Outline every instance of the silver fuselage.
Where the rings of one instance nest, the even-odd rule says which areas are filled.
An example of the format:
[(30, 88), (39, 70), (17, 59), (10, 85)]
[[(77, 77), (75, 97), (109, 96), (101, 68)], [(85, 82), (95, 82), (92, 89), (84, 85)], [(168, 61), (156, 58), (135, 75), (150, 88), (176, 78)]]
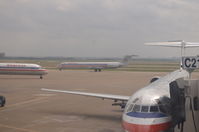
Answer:
[[(170, 93), (170, 88), (169, 84), (172, 82), (182, 78), (182, 79), (186, 78), (190, 75), (189, 74), (186, 70), (181, 69), (176, 71), (175, 71), (159, 79), (145, 87), (139, 90), (131, 96), (127, 103), (125, 110), (123, 114), (123, 125), (124, 129), (128, 132), (144, 132), (142, 131), (151, 132), (155, 132), (164, 131), (170, 128), (172, 119), (171, 114), (167, 113), (166, 111), (170, 109), (165, 107), (164, 106), (169, 105), (168, 100), (170, 101), (171, 100)], [(165, 110), (162, 110), (162, 107), (164, 107)], [(153, 110), (150, 109), (153, 108)]]

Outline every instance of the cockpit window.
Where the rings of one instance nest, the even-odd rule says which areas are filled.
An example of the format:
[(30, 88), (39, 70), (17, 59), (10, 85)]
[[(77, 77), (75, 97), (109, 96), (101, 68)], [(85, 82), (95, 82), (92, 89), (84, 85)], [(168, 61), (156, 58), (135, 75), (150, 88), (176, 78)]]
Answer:
[(150, 112), (159, 112), (158, 106), (150, 106)]
[(133, 112), (139, 112), (141, 108), (140, 105), (134, 105), (133, 110)]
[(149, 106), (143, 106), (142, 105), (141, 112), (148, 112), (149, 108)]
[(131, 105), (129, 105), (128, 109), (127, 107), (127, 112), (131, 112), (134, 105), (132, 103)]

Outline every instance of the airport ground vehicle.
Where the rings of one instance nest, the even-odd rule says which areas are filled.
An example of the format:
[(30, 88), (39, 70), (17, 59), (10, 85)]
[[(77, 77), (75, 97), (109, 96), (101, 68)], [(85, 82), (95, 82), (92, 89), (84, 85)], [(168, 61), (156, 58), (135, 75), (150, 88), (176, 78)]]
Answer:
[(4, 96), (0, 96), (0, 107), (4, 107), (6, 102), (6, 98)]

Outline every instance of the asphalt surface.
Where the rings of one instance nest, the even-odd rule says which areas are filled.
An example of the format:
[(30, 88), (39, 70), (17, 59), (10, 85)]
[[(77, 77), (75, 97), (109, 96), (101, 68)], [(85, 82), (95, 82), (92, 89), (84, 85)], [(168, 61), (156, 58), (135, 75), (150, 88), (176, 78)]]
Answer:
[(114, 102), (110, 100), (104, 100), (88, 97), (57, 93), (53, 93), (39, 90), (42, 88), (66, 90), (74, 90), (78, 91), (125, 95), (132, 95), (137, 90), (147, 85), (152, 77), (165, 75), (167, 73), (137, 72), (115, 71), (110, 71), (96, 72), (84, 70), (70, 70), (62, 71), (50, 70), (48, 75), (44, 76), (44, 79), (39, 79), (39, 76), (29, 76), (7, 75), (0, 75), (0, 95), (6, 96), (6, 106), (0, 109), (0, 132), (124, 132), (121, 125), (122, 111), (119, 107), (110, 105)]

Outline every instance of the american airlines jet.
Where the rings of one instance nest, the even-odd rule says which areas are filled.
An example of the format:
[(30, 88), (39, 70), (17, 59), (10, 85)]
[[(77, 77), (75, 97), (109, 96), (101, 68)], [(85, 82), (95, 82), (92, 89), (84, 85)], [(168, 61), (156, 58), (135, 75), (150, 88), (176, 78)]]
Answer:
[(0, 74), (16, 75), (36, 75), (40, 76), (40, 79), (44, 78), (43, 77), (43, 75), (47, 74), (47, 70), (43, 68), (39, 65), (35, 64), (19, 63), (0, 63)]
[(131, 55), (129, 56), (125, 56), (123, 60), (120, 62), (64, 62), (58, 65), (58, 69), (60, 70), (65, 69), (94, 69), (95, 72), (99, 71), (99, 72), (103, 69), (112, 69), (117, 68), (128, 65), (128, 63), (129, 59), (133, 56), (137, 56), (135, 55)]
[[(198, 132), (199, 128), (198, 123), (199, 125), (199, 80), (191, 80), (190, 75), (194, 68), (199, 68), (199, 57), (183, 57), (180, 69), (170, 73), (165, 76), (157, 78), (157, 77), (151, 79), (150, 84), (141, 89), (136, 92), (131, 96), (127, 96), (107, 94), (91, 93), (76, 91), (59, 90), (51, 89), (47, 89), (43, 88), (42, 90), (52, 92), (71, 94), (87, 96), (104, 99), (109, 99), (114, 101), (113, 105), (118, 105), (122, 107), (120, 108), (125, 108), (123, 114), (122, 121), (122, 125), (125, 131), (126, 132), (174, 132), (176, 127), (176, 126), (183, 132), (186, 121), (187, 112), (192, 113), (192, 120), (189, 119), (188, 122), (192, 122), (194, 127), (195, 132)], [(180, 47), (183, 49), (191, 47), (199, 47), (199, 43), (192, 43), (181, 41), (177, 42), (158, 43), (155, 45), (174, 47)], [(151, 43), (147, 45), (152, 45)]]

